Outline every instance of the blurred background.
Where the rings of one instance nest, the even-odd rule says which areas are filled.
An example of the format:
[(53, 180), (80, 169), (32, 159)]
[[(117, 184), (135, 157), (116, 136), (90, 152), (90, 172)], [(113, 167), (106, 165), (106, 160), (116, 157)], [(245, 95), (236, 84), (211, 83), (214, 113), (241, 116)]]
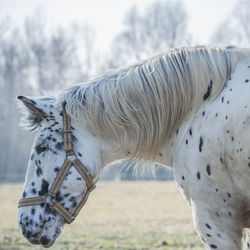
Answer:
[[(250, 0), (89, 0), (0, 0), (0, 173), (0, 249), (43, 249), (38, 246), (32, 246), (22, 236), (17, 224), (17, 202), (20, 197), (31, 146), (36, 133), (22, 130), (18, 127), (20, 116), (16, 104), (17, 95), (40, 96), (45, 91), (51, 91), (61, 89), (73, 84), (86, 81), (108, 70), (141, 60), (174, 47), (211, 44), (232, 45), (247, 47), (250, 36)], [(74, 223), (65, 227), (64, 232), (51, 249), (154, 249), (181, 250), (185, 249), (200, 250), (204, 247), (193, 226), (191, 210), (175, 185), (171, 171), (160, 166), (156, 167), (155, 175), (144, 175), (139, 178), (140, 182), (133, 173), (133, 168), (122, 169), (121, 164), (116, 163), (102, 174), (101, 180), (106, 182), (98, 182), (97, 187)]]
[[(0, 143), (0, 182), (18, 182), (23, 181), (34, 133), (22, 131), (18, 127), (19, 115), (16, 105), (16, 96), (21, 95), (37, 96), (43, 94), (44, 90), (49, 91), (63, 88), (75, 83), (83, 82), (107, 70), (140, 60), (175, 47), (192, 45), (215, 44), (243, 46), (247, 47), (250, 36), (250, 0), (212, 0), (208, 1), (192, 0), (99, 0), (70, 0), (21, 0), (0, 0), (1, 9), (0, 14)], [(133, 176), (132, 170), (120, 171), (119, 164), (103, 174), (102, 180), (128, 180), (137, 179)], [(156, 176), (147, 176), (146, 179), (154, 179), (168, 180), (172, 178), (172, 174), (165, 169), (158, 166), (156, 170)]]

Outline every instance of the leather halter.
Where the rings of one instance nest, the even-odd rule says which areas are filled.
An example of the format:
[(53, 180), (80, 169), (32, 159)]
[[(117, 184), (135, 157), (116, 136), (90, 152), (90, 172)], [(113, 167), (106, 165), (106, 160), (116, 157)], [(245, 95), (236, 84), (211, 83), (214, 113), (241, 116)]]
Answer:
[[(18, 208), (23, 206), (40, 205), (47, 203), (58, 213), (65, 219), (66, 223), (70, 224), (76, 217), (83, 206), (86, 202), (90, 192), (95, 188), (95, 185), (92, 178), (90, 174), (86, 168), (77, 157), (74, 152), (72, 140), (71, 123), (71, 119), (67, 114), (65, 109), (66, 103), (64, 103), (62, 111), (63, 117), (63, 135), (64, 149), (66, 153), (66, 157), (63, 164), (58, 173), (47, 194), (42, 196), (27, 198), (20, 199), (18, 204)], [(73, 213), (71, 213), (64, 208), (55, 198), (69, 170), (73, 165), (80, 174), (85, 182), (87, 187), (87, 191), (85, 195), (80, 202)], [(67, 156), (75, 156), (74, 160), (69, 160)]]

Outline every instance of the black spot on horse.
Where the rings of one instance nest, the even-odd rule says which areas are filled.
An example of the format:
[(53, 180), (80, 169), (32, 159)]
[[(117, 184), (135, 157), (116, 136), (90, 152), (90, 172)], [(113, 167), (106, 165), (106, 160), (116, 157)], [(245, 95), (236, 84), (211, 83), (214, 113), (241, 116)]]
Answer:
[(43, 173), (41, 168), (39, 167), (36, 168), (36, 173), (38, 177)]
[(214, 249), (218, 248), (217, 247), (216, 245), (212, 244), (210, 244), (210, 247)]
[(78, 151), (78, 156), (82, 157), (81, 156), (83, 155), (79, 152)]
[(57, 150), (58, 149), (60, 151), (64, 150), (63, 149), (63, 143), (62, 142), (58, 142), (55, 146)]
[(22, 198), (25, 198), (26, 196), (26, 192), (24, 191), (22, 195)]
[(30, 159), (33, 160), (34, 158), (34, 154), (33, 152)]
[(72, 208), (73, 208), (77, 206), (77, 202), (74, 200), (72, 204)]
[(190, 128), (189, 131), (190, 136), (192, 136), (192, 128)]
[(73, 196), (71, 196), (69, 200), (70, 201), (76, 200), (75, 199), (75, 197)]
[(48, 204), (46, 204), (45, 207), (45, 213), (48, 214), (56, 215), (56, 211)]
[(77, 177), (76, 180), (82, 180), (82, 178), (81, 177)]
[(159, 153), (159, 156), (162, 157), (163, 156), (162, 153)]
[(223, 165), (224, 162), (222, 157), (220, 157), (220, 161)]
[(186, 140), (186, 145), (188, 145), (188, 140)]
[(36, 189), (33, 188), (32, 191), (33, 194), (36, 194), (37, 190), (36, 192)]
[(211, 171), (210, 164), (208, 164), (206, 168), (208, 176), (209, 175), (210, 176), (211, 175)]
[(63, 200), (63, 196), (62, 198), (60, 190), (56, 195), (55, 199), (59, 202)]
[(246, 79), (245, 82), (249, 82), (249, 79)]
[(206, 112), (204, 111), (203, 111), (202, 114), (204, 117)]
[(213, 82), (211, 79), (209, 86), (208, 84), (207, 92), (204, 94), (203, 98), (204, 102), (211, 94)]
[(202, 136), (201, 138), (200, 136), (199, 147), (199, 152), (202, 152), (203, 140)]
[(185, 178), (186, 177), (182, 176), (182, 180), (185, 180)]
[(47, 145), (43, 146), (45, 145), (38, 145), (35, 147), (35, 151), (36, 151), (38, 155), (42, 153), (43, 152), (45, 152), (48, 148), (48, 146)]
[(59, 167), (55, 167), (54, 170), (56, 172), (60, 171), (59, 170)]
[(210, 234), (206, 234), (207, 237), (211, 237), (211, 235)]
[(222, 97), (221, 102), (224, 103), (224, 97)]
[(46, 180), (43, 179), (42, 181), (41, 190), (39, 191), (39, 195), (44, 195), (48, 192), (48, 188), (49, 184)]
[(197, 175), (197, 179), (200, 179), (201, 175), (200, 177), (200, 172), (198, 170)]
[(209, 229), (211, 229), (211, 226), (207, 223), (205, 223), (205, 226)]
[(31, 214), (34, 215), (36, 211), (36, 209), (34, 208), (31, 209)]

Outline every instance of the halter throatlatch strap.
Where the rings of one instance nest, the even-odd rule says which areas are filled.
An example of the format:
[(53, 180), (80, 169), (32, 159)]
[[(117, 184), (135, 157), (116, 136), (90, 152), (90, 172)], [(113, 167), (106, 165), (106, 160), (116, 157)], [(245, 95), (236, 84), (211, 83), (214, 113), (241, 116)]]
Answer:
[[(63, 133), (64, 149), (66, 153), (66, 158), (56, 177), (49, 190), (47, 195), (36, 197), (26, 198), (20, 199), (19, 204), (18, 202), (18, 207), (44, 204), (47, 202), (46, 199), (47, 196), (51, 197), (51, 201), (47, 203), (54, 208), (56, 212), (60, 214), (65, 220), (69, 225), (73, 221), (78, 214), (81, 209), (85, 204), (90, 192), (96, 187), (90, 174), (86, 168), (76, 156), (74, 160), (70, 161), (67, 157), (71, 155), (75, 155), (73, 148), (71, 128), (71, 122), (70, 118), (67, 114), (65, 109), (66, 103), (64, 103), (62, 112), (63, 116), (63, 126), (64, 128)], [(69, 170), (73, 165), (81, 176), (85, 182), (87, 187), (87, 190), (84, 197), (81, 200), (73, 213), (71, 213), (66, 209), (56, 200), (56, 196)]]
[(73, 145), (72, 140), (71, 126), (71, 122), (70, 118), (67, 114), (66, 109), (65, 110), (66, 103), (64, 103), (62, 112), (63, 114), (63, 125), (64, 129), (63, 131), (64, 149), (66, 153), (66, 156), (74, 155)]

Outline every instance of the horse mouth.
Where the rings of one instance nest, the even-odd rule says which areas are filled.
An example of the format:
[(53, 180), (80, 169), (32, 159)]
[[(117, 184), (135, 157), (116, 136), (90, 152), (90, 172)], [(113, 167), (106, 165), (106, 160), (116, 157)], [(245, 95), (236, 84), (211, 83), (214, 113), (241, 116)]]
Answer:
[(44, 236), (43, 235), (40, 239), (40, 243), (44, 248), (48, 248), (52, 246), (55, 242), (55, 239), (48, 240), (46, 243), (43, 239)]
[(53, 245), (60, 234), (61, 232), (61, 230), (58, 230), (54, 235), (53, 233), (53, 237), (47, 236), (51, 234), (49, 233), (48, 233), (44, 227), (43, 228), (40, 233), (36, 233), (32, 235), (26, 233), (26, 230), (23, 229), (23, 234), (24, 236), (28, 241), (30, 243), (33, 245), (40, 245), (45, 248), (48, 248), (52, 246)]
[(40, 245), (45, 248), (49, 248), (50, 247), (55, 243), (55, 239), (50, 239), (45, 236), (43, 236), (39, 239), (28, 239), (29, 242), (34, 245)]

